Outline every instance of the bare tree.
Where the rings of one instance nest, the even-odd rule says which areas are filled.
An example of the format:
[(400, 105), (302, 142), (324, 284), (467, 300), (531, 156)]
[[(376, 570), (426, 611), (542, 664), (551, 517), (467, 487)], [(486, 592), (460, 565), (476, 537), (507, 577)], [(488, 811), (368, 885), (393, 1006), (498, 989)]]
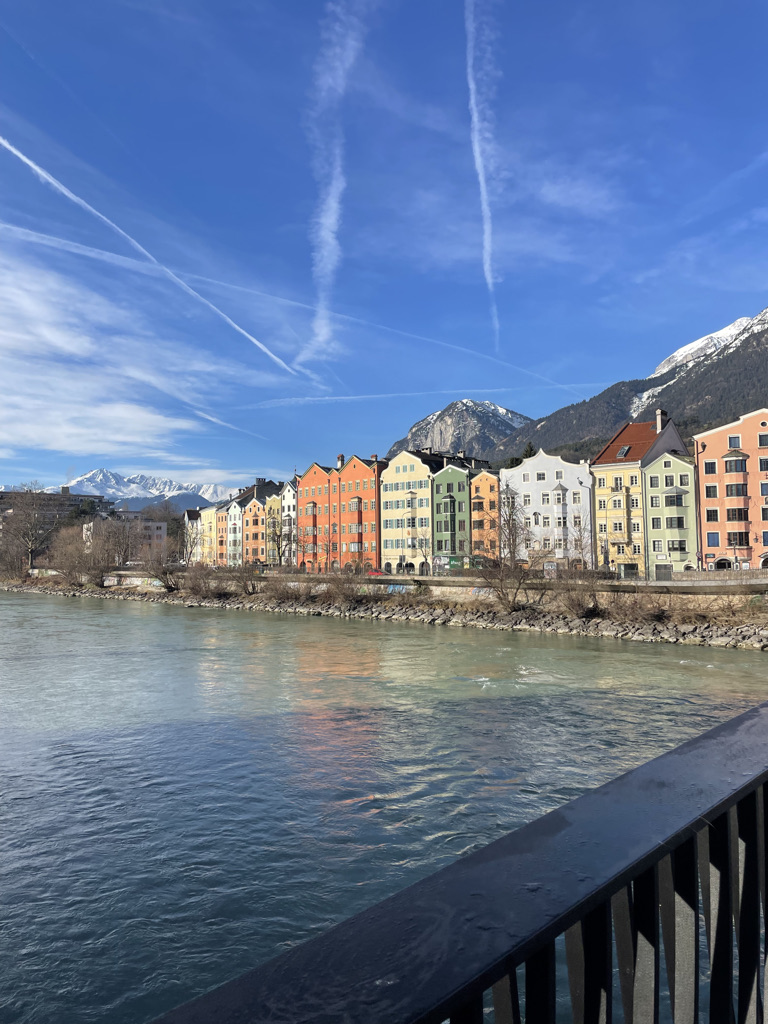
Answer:
[(290, 538), (284, 533), (284, 525), (279, 509), (276, 513), (272, 512), (267, 518), (266, 525), (266, 539), (267, 561), (271, 564), (275, 564), (279, 567), (283, 565), (286, 547), (290, 542)]
[(109, 528), (113, 523), (105, 523), (103, 529), (93, 529), (102, 522), (97, 519), (96, 523), (88, 524), (89, 530), (77, 525), (60, 529), (52, 541), (46, 560), (49, 565), (72, 586), (79, 586), (86, 582), (101, 589), (105, 584), (105, 578), (114, 565), (114, 551)]
[(497, 520), (498, 527), (498, 557), (479, 570), (479, 575), (494, 592), (499, 603), (505, 611), (511, 611), (518, 607), (518, 596), (527, 579), (527, 572), (520, 556), (527, 548), (530, 534), (524, 524), (523, 510), (517, 494), (513, 489), (507, 486), (500, 490)]
[(174, 540), (167, 538), (163, 545), (148, 545), (143, 549), (141, 561), (141, 569), (147, 576), (160, 582), (168, 593), (179, 590), (183, 581), (183, 569), (179, 561), (179, 537)]
[(51, 512), (50, 499), (36, 480), (20, 485), (13, 493), (8, 510), (3, 517), (2, 531), (4, 537), (22, 550), (27, 570), (33, 569), (35, 557), (45, 550), (60, 524)]
[(227, 567), (225, 574), (227, 580), (231, 581), (237, 591), (246, 596), (252, 596), (260, 589), (261, 575), (258, 566), (252, 562), (243, 562)]

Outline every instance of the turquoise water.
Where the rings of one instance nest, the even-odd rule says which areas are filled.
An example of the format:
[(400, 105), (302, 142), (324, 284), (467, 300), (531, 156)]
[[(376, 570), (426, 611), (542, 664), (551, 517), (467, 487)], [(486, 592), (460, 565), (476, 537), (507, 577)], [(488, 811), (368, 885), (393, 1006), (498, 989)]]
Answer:
[(104, 601), (0, 594), (0, 1021), (136, 1024), (253, 966), (593, 786), (766, 698), (766, 654), (389, 623), (347, 622)]

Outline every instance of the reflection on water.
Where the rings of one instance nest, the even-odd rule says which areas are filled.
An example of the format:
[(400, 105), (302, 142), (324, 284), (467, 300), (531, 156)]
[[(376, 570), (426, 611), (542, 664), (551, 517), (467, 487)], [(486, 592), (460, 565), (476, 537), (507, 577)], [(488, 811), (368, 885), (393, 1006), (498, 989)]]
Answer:
[(140, 1022), (301, 940), (598, 783), (765, 698), (764, 654), (381, 623), (364, 623), (0, 594), (0, 918), (0, 1005), (4, 1022)]

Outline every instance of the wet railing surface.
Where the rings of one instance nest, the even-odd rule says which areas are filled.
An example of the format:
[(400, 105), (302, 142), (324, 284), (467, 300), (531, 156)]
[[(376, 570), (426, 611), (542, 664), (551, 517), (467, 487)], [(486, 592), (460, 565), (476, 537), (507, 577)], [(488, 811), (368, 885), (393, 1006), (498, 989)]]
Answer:
[[(766, 906), (766, 782), (768, 778), (768, 704), (763, 704), (515, 831), (254, 970), (160, 1017), (157, 1024), (290, 1022), (294, 1024), (477, 1024), (548, 1024), (563, 1017), (563, 1000), (573, 1022), (609, 1024), (614, 1010), (628, 1024), (658, 1022), (660, 1003), (676, 1024), (692, 1024), (703, 1016), (718, 1024), (763, 1021), (764, 929)], [(557, 969), (557, 948), (565, 948), (567, 972)]]

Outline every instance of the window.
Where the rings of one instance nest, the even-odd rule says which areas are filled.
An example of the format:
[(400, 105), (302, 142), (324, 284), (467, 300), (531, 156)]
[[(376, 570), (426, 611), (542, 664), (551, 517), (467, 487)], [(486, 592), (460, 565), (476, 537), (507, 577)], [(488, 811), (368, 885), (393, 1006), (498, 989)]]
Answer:
[(523, 494), (523, 506), (527, 507), (531, 505), (531, 495), (529, 494)]
[(747, 497), (747, 484), (726, 484), (726, 497)]
[(716, 474), (717, 470), (716, 461), (710, 461), (708, 460), (704, 462), (704, 473), (708, 475), (712, 475)]
[(764, 521), (768, 521), (768, 506), (764, 506), (761, 510), (761, 519)]
[(667, 545), (668, 551), (686, 552), (687, 548), (685, 540), (668, 540)]
[(624, 526), (623, 522), (619, 521), (613, 521), (612, 528), (614, 533), (624, 533)]
[(726, 517), (728, 522), (739, 521), (749, 521), (749, 510), (746, 508), (728, 508), (726, 511)]
[(758, 433), (758, 447), (768, 447), (768, 433)]
[[(464, 482), (459, 481), (457, 484), (457, 491), (459, 492), (463, 492), (466, 490), (466, 486)], [(491, 491), (493, 491), (493, 487), (491, 487)]]
[[(496, 505), (496, 501), (490, 499), (489, 504), (489, 510), (491, 511), (495, 511), (497, 506)], [(465, 503), (459, 503), (462, 505)]]
[(665, 495), (665, 506), (668, 507), (676, 506), (683, 507), (683, 495)]
[(768, 496), (768, 483), (762, 482), (760, 485), (760, 490), (761, 496)]
[(550, 494), (547, 492), (541, 492), (540, 503), (542, 505), (550, 505)]
[(747, 470), (747, 459), (725, 459), (725, 473), (745, 473)]
[(542, 527), (549, 528), (551, 524), (551, 517), (545, 514), (542, 518)]
[[(459, 501), (457, 504), (457, 512), (462, 513), (466, 511), (466, 501)], [(495, 503), (491, 502), (491, 507), (495, 507)]]
[(536, 480), (538, 481), (542, 481), (546, 480), (546, 473), (544, 472), (537, 472), (536, 475)]
[(638, 486), (638, 475), (630, 475), (629, 480), (629, 486), (631, 487)]
[(530, 473), (527, 472), (522, 474), (522, 482), (530, 482)]
[(484, 508), (484, 502), (481, 500), (476, 500), (472, 502), (472, 511), (482, 511)]
[(526, 529), (530, 529), (531, 525), (531, 518), (527, 516), (527, 517), (524, 518), (524, 526)]
[(582, 498), (581, 491), (572, 491), (572, 504), (581, 504)]
[(607, 507), (607, 500), (603, 498), (599, 499), (598, 500), (598, 509), (601, 510), (605, 510)]
[(684, 517), (681, 516), (677, 517), (666, 517), (666, 529), (685, 529), (685, 521)]
[(715, 522), (719, 521), (719, 510), (716, 508), (710, 508), (706, 510), (706, 522)]
[(718, 490), (717, 485), (707, 485), (705, 488), (705, 497), (709, 499), (713, 499), (718, 497)]
[(660, 517), (653, 517), (651, 521), (651, 528), (655, 530), (660, 530), (662, 521)]
[(454, 491), (454, 483), (450, 482), (446, 484), (446, 492), (449, 493), (453, 493)]
[(545, 550), (550, 550), (551, 548), (551, 542), (550, 538), (544, 538), (542, 542), (542, 549)]
[(623, 488), (623, 476), (615, 476), (613, 479), (613, 489), (618, 490)]
[(665, 475), (665, 487), (670, 487), (674, 486), (674, 476), (670, 474), (671, 475)]
[(484, 524), (483, 520), (472, 520), (472, 531), (482, 531), (484, 528)]
[(759, 458), (759, 472), (768, 472), (768, 458)]
[(654, 540), (652, 543), (652, 548), (653, 552), (662, 552), (663, 548), (662, 540)]
[(555, 479), (558, 480), (562, 480), (563, 478), (563, 471), (559, 470), (555, 471)]
[(689, 485), (690, 478), (688, 473), (679, 475), (679, 487), (688, 487)]
[(728, 445), (729, 449), (739, 449), (741, 446), (741, 435), (728, 435)]
[(728, 532), (727, 536), (728, 538), (727, 547), (749, 547), (749, 532)]
[(653, 475), (649, 479), (649, 486), (652, 488), (659, 488), (659, 476)]
[(605, 534), (607, 531), (607, 527), (605, 523), (600, 523), (598, 526), (598, 532), (601, 534)]
[(604, 488), (606, 485), (606, 478), (604, 477), (598, 477), (597, 480), (597, 486), (600, 488)]
[(435, 487), (435, 493), (438, 494), (442, 493), (442, 484), (436, 484)]
[(630, 509), (638, 509), (640, 506), (640, 499), (635, 496), (630, 498)]
[(707, 547), (716, 548), (720, 547), (719, 536), (719, 532), (707, 532)]
[(466, 520), (458, 520), (457, 527), (458, 532), (466, 532)]
[(666, 459), (663, 463), (663, 467), (666, 469), (667, 468), (671, 468), (671, 461)]
[(617, 509), (622, 509), (622, 498), (613, 498), (612, 501), (612, 508)]
[(633, 555), (637, 555), (641, 554), (642, 549), (640, 544), (634, 543), (632, 547)]
[(625, 546), (623, 543), (620, 543), (616, 544), (616, 549), (617, 555), (624, 555), (625, 553)]
[(630, 450), (630, 446), (626, 445), (620, 447), (617, 453), (617, 458), (625, 458)]
[(633, 521), (632, 526), (632, 533), (641, 533), (641, 523), (638, 521)]

